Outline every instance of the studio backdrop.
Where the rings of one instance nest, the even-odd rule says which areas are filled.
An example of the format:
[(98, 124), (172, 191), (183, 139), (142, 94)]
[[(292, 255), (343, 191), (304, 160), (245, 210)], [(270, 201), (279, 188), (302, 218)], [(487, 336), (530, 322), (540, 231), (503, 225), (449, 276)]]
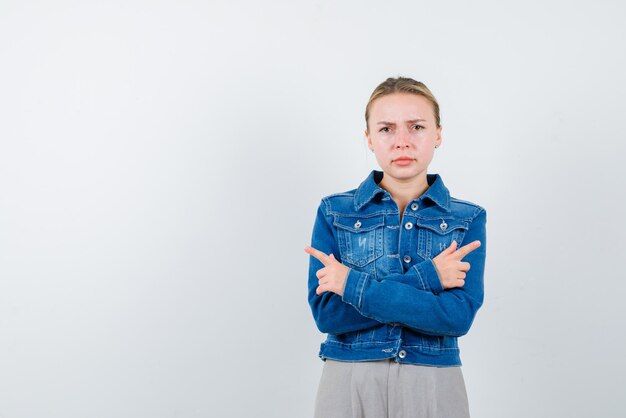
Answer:
[(0, 418), (74, 418), (311, 417), (322, 364), (317, 352), (324, 337), (316, 328), (307, 301), (308, 256), (302, 250), (309, 242), (320, 197), (355, 188), (377, 164), (364, 142), (364, 109), (372, 89), (387, 77), (403, 75), (425, 82), (440, 102), (443, 140), (429, 171), (441, 174), (453, 194), (486, 207), (488, 243), (484, 303), (468, 335), (459, 340), (472, 417), (624, 417), (623, 376), (626, 371), (624, 319), (624, 161), (626, 134), (623, 124), (626, 65), (624, 3), (606, 0), (588, 4), (553, 0), (524, 2), (316, 1), (126, 1), (3, 1), (0, 5)]

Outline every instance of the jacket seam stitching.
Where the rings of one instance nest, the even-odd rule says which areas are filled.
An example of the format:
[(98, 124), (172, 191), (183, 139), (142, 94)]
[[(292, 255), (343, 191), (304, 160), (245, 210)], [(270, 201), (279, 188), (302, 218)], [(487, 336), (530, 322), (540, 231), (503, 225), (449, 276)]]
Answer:
[(417, 273), (419, 279), (421, 283), (423, 290), (427, 290), (423, 279), (422, 278), (421, 273), (419, 268), (417, 268), (417, 265), (414, 265), (413, 267)]
[[(370, 345), (394, 345), (401, 340), (397, 339), (398, 340), (380, 341), (370, 341), (358, 343), (345, 343), (337, 341), (329, 340), (323, 342), (324, 345), (334, 345), (346, 347), (353, 347), (366, 348)], [(460, 347), (440, 347), (424, 345), (416, 345), (400, 344), (400, 348), (413, 348), (427, 350), (441, 350), (460, 351)]]
[(365, 285), (366, 280), (367, 280), (369, 275), (368, 273), (364, 273), (365, 275), (362, 280), (360, 284), (361, 284), (360, 291), (359, 289), (358, 308), (361, 309), (362, 307), (362, 296)]

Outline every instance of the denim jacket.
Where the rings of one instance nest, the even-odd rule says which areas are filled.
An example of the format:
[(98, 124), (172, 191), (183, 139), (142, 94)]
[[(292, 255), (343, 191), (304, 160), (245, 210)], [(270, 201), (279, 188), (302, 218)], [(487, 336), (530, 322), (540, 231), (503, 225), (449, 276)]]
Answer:
[[(486, 244), (486, 211), (476, 204), (451, 197), (440, 176), (436, 174), (427, 174), (429, 187), (422, 195), (407, 204), (401, 221), (398, 207), (388, 192), (378, 186), (384, 173), (374, 170), (356, 189), (324, 197), (318, 209), (312, 236), (312, 247), (329, 254), (350, 268), (346, 279), (343, 297), (329, 291), (316, 295), (318, 280), (315, 273), (324, 266), (316, 258), (310, 257), (308, 288), (308, 299), (318, 330), (328, 334), (319, 351), (320, 358), (344, 361), (370, 361), (391, 358), (398, 362), (436, 366), (461, 366), (457, 337), (467, 333), (483, 300), (483, 279)], [(483, 244), (462, 259), (472, 266), (467, 273), (464, 286), (444, 290), (432, 260), (455, 239), (459, 247), (478, 239)]]

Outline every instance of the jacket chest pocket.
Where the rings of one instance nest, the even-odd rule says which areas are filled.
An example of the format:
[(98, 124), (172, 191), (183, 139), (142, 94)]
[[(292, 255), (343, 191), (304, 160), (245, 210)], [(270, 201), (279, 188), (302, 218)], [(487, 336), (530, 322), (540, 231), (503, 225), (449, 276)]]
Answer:
[(337, 237), (339, 249), (341, 253), (342, 261), (358, 267), (363, 267), (383, 255), (383, 239), (384, 217), (356, 218), (358, 217), (335, 217), (334, 221), (334, 225), (337, 229)]
[(464, 221), (452, 219), (444, 219), (440, 218), (429, 220), (420, 219), (416, 220), (416, 225), (418, 229), (418, 238), (417, 251), (418, 255), (424, 259), (428, 259), (436, 256), (451, 245), (452, 241), (456, 240), (457, 244), (457, 248), (461, 246), (465, 233), (468, 228), (468, 223)]

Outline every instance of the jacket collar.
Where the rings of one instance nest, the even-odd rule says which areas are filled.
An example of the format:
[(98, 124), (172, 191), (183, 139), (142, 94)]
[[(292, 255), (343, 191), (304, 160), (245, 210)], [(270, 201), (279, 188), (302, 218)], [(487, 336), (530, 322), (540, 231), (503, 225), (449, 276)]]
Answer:
[[(373, 170), (365, 180), (358, 187), (354, 196), (354, 201), (355, 209), (358, 210), (372, 200), (376, 195), (383, 193), (389, 193), (377, 185), (382, 180), (384, 173), (380, 171)], [(428, 199), (448, 212), (449, 208), (449, 204), (450, 194), (439, 174), (427, 174), (427, 181), (429, 185), (428, 189), (419, 197), (422, 199)]]

